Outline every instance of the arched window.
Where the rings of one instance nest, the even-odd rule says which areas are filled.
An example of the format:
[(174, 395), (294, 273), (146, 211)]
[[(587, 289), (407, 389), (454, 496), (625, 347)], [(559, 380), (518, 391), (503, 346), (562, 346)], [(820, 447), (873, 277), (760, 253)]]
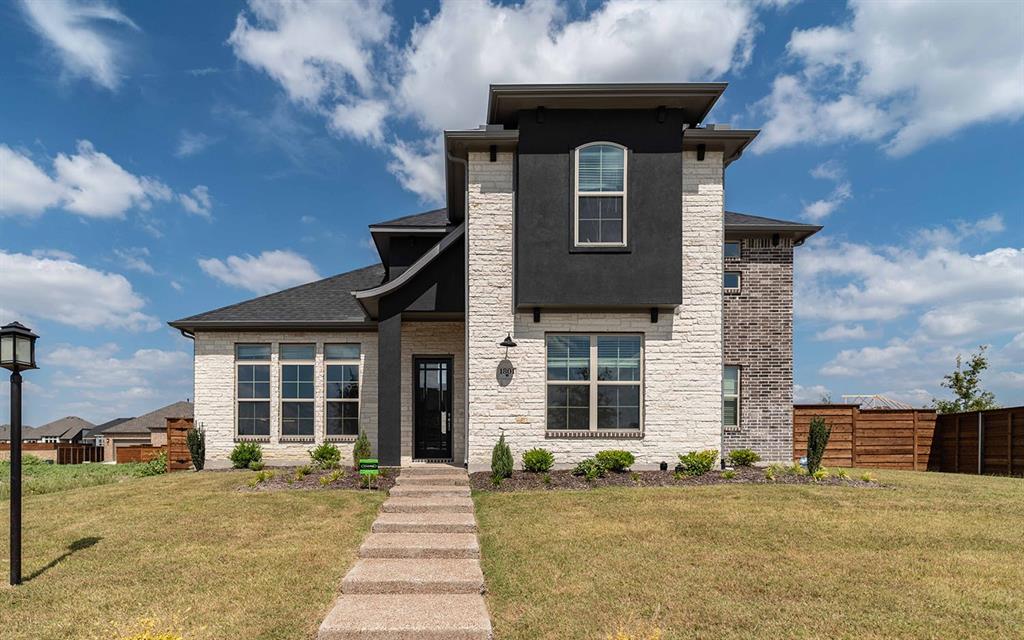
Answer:
[(578, 246), (625, 246), (627, 238), (626, 219), (627, 150), (622, 146), (608, 142), (595, 142), (577, 148), (575, 152), (575, 190), (574, 243)]

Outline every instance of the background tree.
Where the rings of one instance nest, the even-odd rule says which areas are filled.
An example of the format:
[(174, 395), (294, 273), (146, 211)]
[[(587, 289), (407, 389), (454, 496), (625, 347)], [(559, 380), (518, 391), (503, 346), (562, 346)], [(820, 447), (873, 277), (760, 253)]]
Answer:
[(932, 400), (939, 413), (955, 413), (993, 409), (998, 408), (994, 394), (981, 388), (980, 376), (983, 371), (987, 369), (988, 365), (987, 359), (984, 355), (987, 346), (981, 345), (977, 353), (972, 354), (967, 366), (963, 366), (961, 354), (956, 357), (956, 368), (952, 373), (945, 376), (941, 385), (954, 393), (954, 400)]

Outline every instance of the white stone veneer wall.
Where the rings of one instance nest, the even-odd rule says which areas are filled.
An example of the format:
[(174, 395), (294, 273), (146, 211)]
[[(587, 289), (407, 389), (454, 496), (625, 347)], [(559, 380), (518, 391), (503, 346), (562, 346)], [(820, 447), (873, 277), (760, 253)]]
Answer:
[(401, 428), (402, 437), (401, 462), (404, 466), (413, 460), (413, 356), (451, 356), (453, 360), (454, 374), (451, 382), (453, 394), (453, 414), (452, 418), (453, 440), (453, 461), (462, 463), (465, 453), (465, 349), (464, 322), (414, 322), (404, 321), (402, 327), (402, 379)]
[[(490, 162), (488, 153), (469, 154), (469, 202), (467, 219), (468, 265), (468, 306), (467, 311), (469, 394), (469, 462), (472, 470), (489, 467), (491, 449), (504, 429), (518, 465), (523, 450), (540, 446), (553, 450), (557, 463), (570, 464), (605, 448), (624, 448), (637, 455), (637, 467), (652, 466), (663, 460), (674, 465), (676, 454), (698, 449), (721, 449), (722, 296), (723, 189), (721, 152), (707, 152), (704, 162), (697, 162), (695, 152), (685, 152), (682, 201), (683, 231), (683, 303), (671, 312), (662, 312), (658, 324), (651, 324), (649, 313), (542, 313), (540, 323), (533, 323), (532, 315), (513, 312), (512, 273), (514, 191), (511, 153), (499, 153), (496, 162)], [(641, 332), (645, 337), (644, 432), (643, 439), (577, 438), (545, 438), (545, 332)], [(501, 388), (494, 371), (505, 352), (496, 345), (511, 330), (518, 344), (508, 355), (517, 369), (510, 385)]]
[[(270, 442), (261, 442), (265, 462), (269, 464), (286, 464), (309, 461), (308, 450), (324, 440), (325, 424), (325, 364), (323, 358), (323, 343), (359, 343), (361, 347), (360, 388), (360, 428), (366, 432), (375, 450), (377, 442), (377, 396), (378, 338), (376, 332), (199, 332), (195, 333), (195, 365), (194, 370), (195, 422), (206, 430), (207, 465), (214, 467), (230, 465), (227, 456), (235, 445), (235, 343), (270, 343), (272, 350), (270, 374), (271, 384), (270, 412), (271, 416)], [(280, 442), (280, 388), (279, 347), (280, 343), (316, 343), (315, 380), (315, 442)], [(345, 459), (351, 461), (351, 444), (337, 443)]]

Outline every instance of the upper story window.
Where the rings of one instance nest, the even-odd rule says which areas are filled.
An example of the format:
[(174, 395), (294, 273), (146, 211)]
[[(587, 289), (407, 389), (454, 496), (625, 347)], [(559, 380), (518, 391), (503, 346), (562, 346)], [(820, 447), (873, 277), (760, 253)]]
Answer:
[(237, 398), (236, 419), (236, 431), (238, 436), (266, 438), (270, 436), (270, 371), (271, 349), (270, 344), (236, 344), (236, 394)]
[(575, 153), (575, 214), (574, 245), (579, 246), (625, 246), (627, 239), (626, 187), (627, 181), (627, 152), (624, 147), (610, 142), (597, 142), (578, 147)]
[(728, 241), (724, 243), (724, 259), (741, 259), (741, 243), (738, 241)]

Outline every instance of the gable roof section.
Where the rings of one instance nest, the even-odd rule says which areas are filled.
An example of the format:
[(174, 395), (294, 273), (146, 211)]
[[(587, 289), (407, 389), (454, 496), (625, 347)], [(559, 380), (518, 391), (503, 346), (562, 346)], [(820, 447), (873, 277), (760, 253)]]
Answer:
[(170, 322), (170, 326), (183, 330), (208, 329), (316, 327), (327, 328), (348, 328), (374, 325), (353, 297), (352, 292), (376, 287), (384, 281), (384, 266), (380, 263), (373, 265), (203, 313)]
[(126, 434), (147, 433), (152, 429), (166, 428), (166, 418), (194, 418), (193, 403), (186, 401), (179, 401), (140, 416), (112, 426), (106, 429), (105, 434)]
[(433, 210), (405, 216), (390, 220), (376, 223), (370, 225), (370, 229), (387, 228), (393, 228), (397, 230), (410, 227), (444, 227), (448, 224), (447, 211), (446, 207)]
[(71, 439), (84, 429), (90, 429), (96, 425), (77, 416), (67, 416), (35, 428), (32, 436), (37, 438), (48, 437), (58, 437), (64, 439)]
[[(23, 441), (28, 441), (38, 439), (35, 435), (36, 428), (30, 426), (22, 425), (22, 437)], [(10, 441), (10, 424), (2, 424), (0, 427), (0, 442), (6, 442)]]
[(90, 431), (89, 435), (92, 436), (100, 434), (117, 425), (132, 419), (132, 417), (123, 417), (121, 418), (116, 418), (98, 425), (92, 429)]

